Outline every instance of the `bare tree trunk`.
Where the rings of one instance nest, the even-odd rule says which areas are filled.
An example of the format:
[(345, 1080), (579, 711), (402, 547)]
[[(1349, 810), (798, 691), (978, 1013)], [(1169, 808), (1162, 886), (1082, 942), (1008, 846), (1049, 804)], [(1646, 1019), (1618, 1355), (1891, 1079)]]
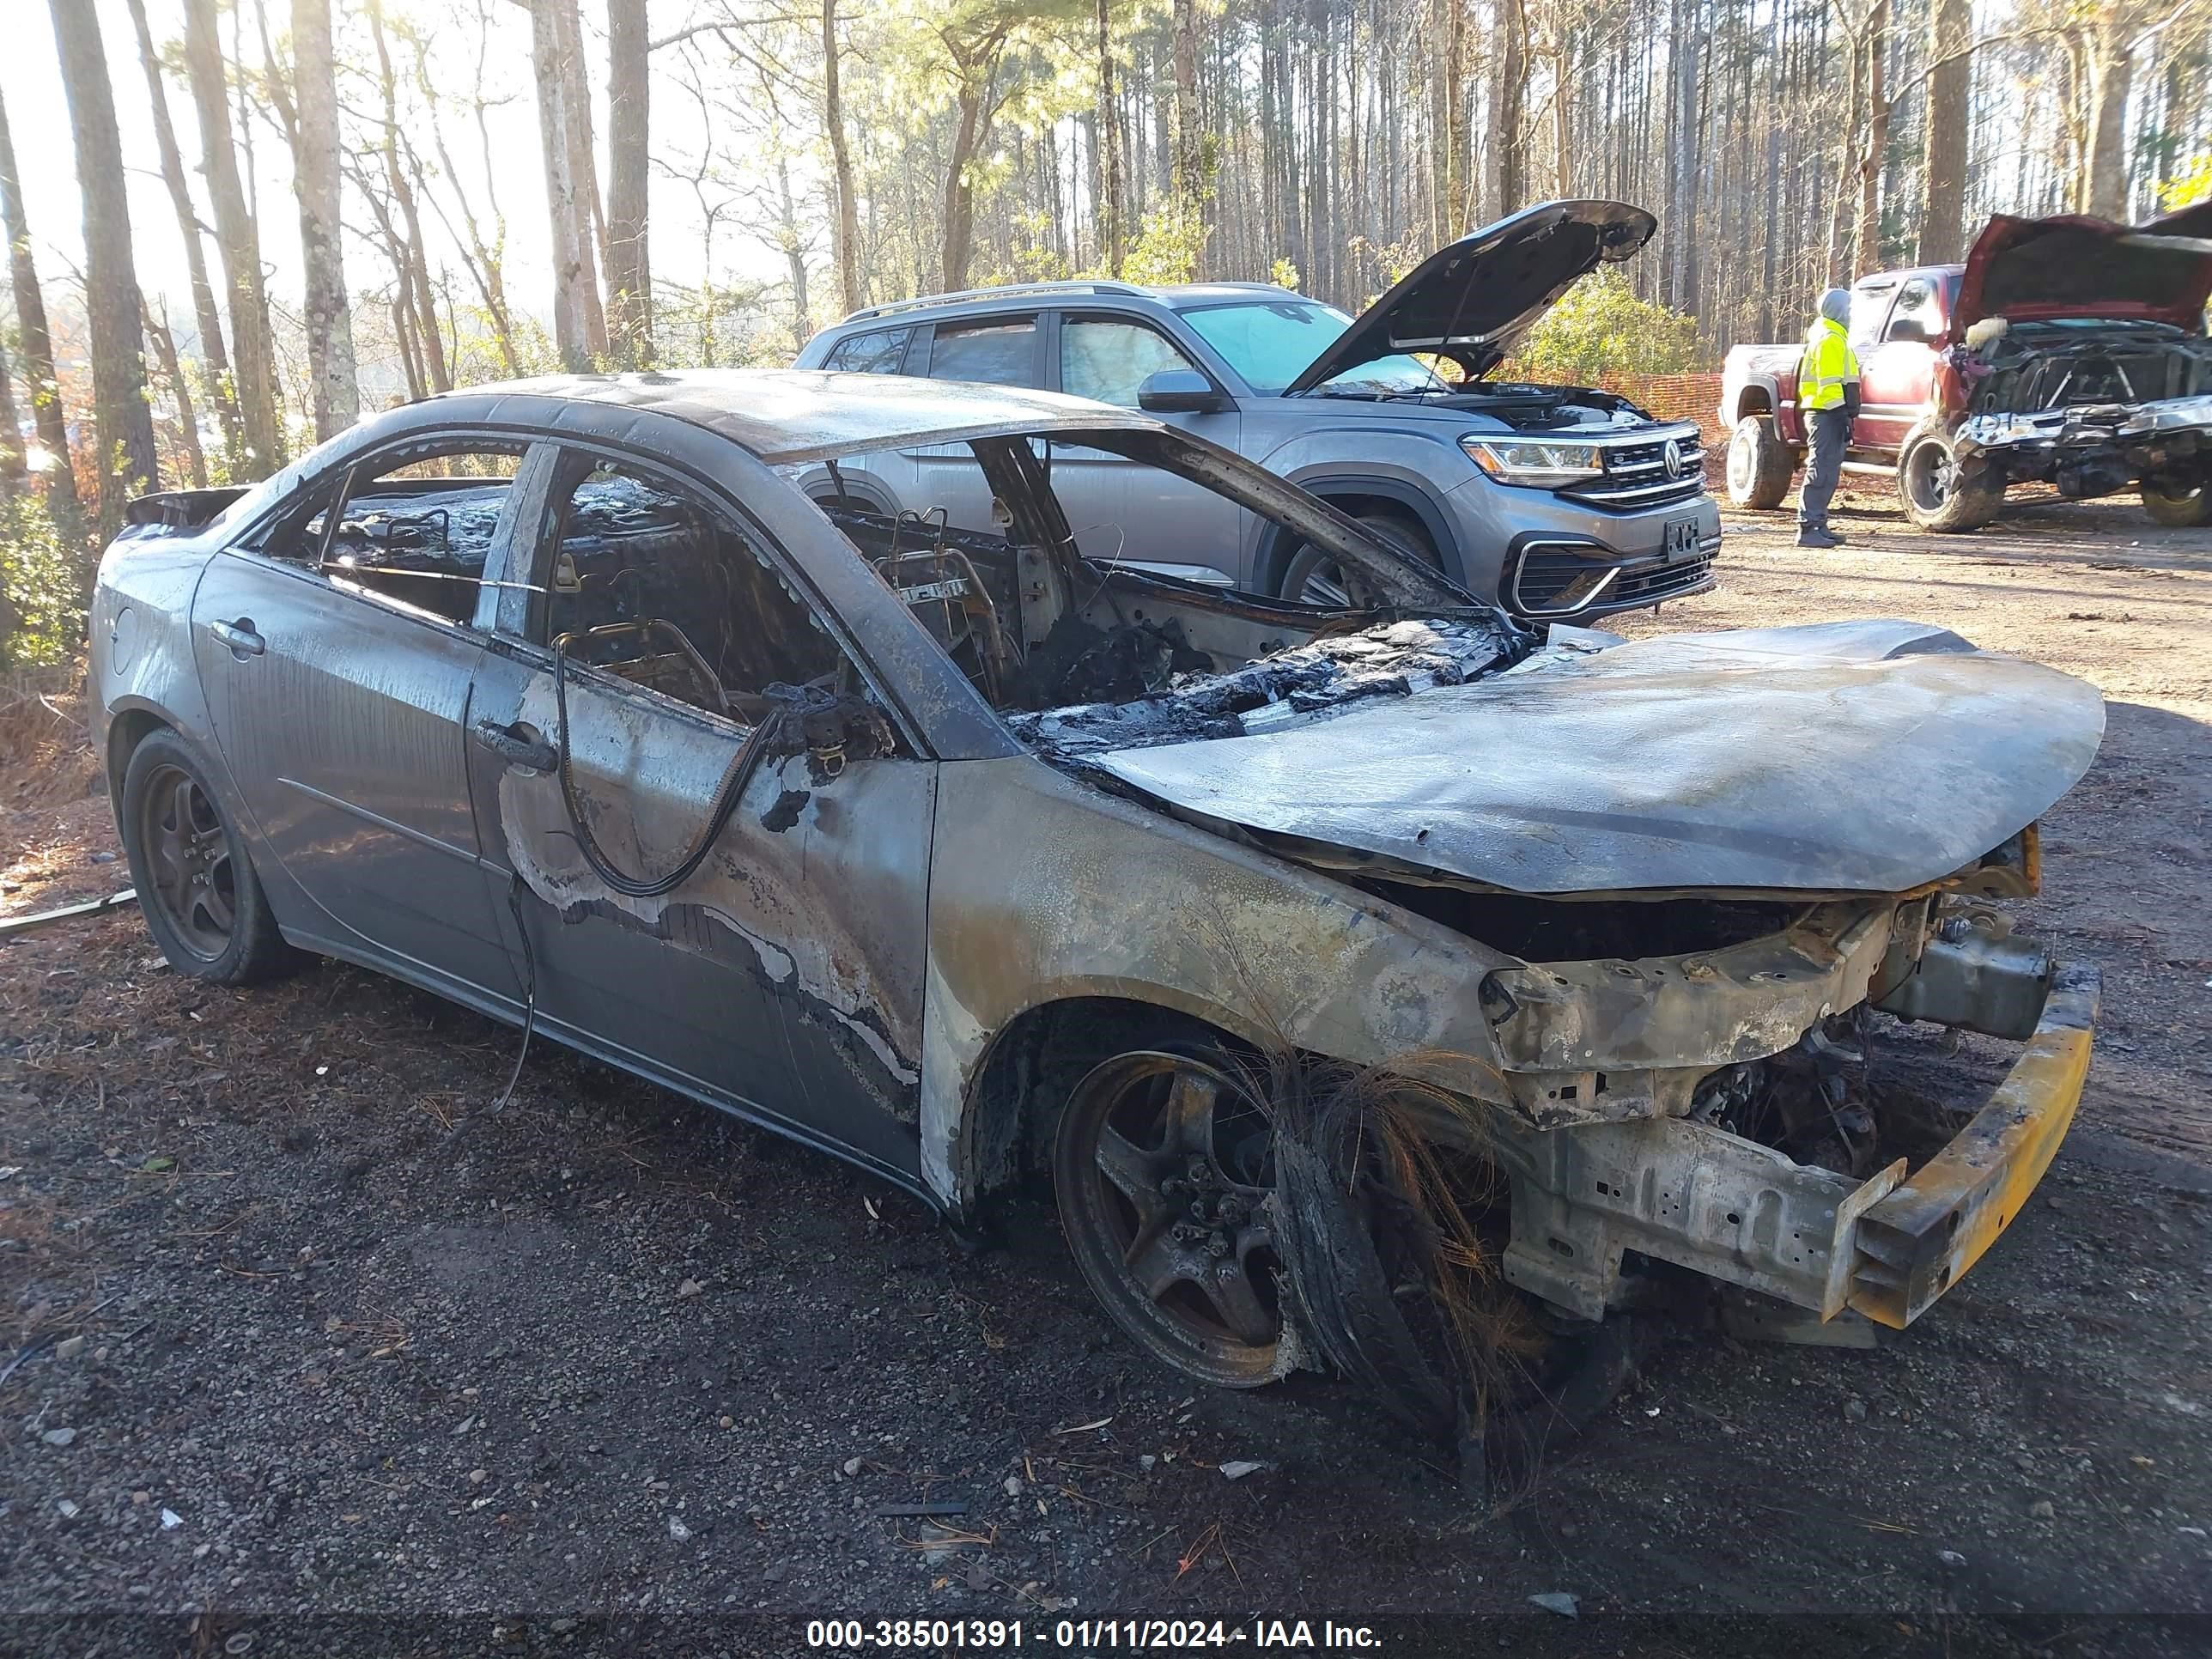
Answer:
[(180, 441), (186, 458), (188, 473), (193, 488), (206, 489), (209, 479), (189, 386), (174, 341), (173, 332), (165, 318), (158, 321), (150, 308), (143, 308), (142, 319), (147, 337), (153, 343), (164, 378), (167, 380), (177, 411)]
[(4, 101), (0, 103), (0, 228), (3, 228), (9, 246), (11, 283), (18, 325), (16, 338), (24, 360), (23, 369), (39, 441), (55, 463), (48, 477), (48, 504), (71, 540), (78, 534), (76, 484), (49, 327), (39, 283)]
[[(1201, 127), (1198, 82), (1195, 0), (1173, 0), (1172, 68), (1175, 99), (1170, 186), (1179, 211), (1199, 222), (1205, 214), (1206, 183), (1203, 174)], [(1190, 275), (1196, 279), (1203, 270), (1206, 238), (1201, 231), (1193, 249), (1194, 267)]]
[(1528, 70), (1527, 30), (1524, 0), (1497, 0), (1498, 64), (1492, 139), (1496, 211), (1502, 216), (1522, 207), (1527, 187), (1523, 128)]
[(343, 264), (338, 123), (329, 0), (292, 0), (296, 142), (295, 170), (305, 276), (304, 325), (309, 356), (312, 403), (317, 441), (325, 441), (354, 423), (360, 416), (360, 400), (350, 307)]
[(1865, 134), (1856, 166), (1857, 210), (1851, 275), (1856, 276), (1877, 269), (1882, 262), (1880, 244), (1881, 161), (1887, 144), (1891, 106), (1885, 89), (1890, 0), (1873, 0), (1865, 45), (1866, 67)]
[(823, 56), (823, 118), (831, 151), (834, 203), (833, 231), (842, 307), (848, 314), (866, 303), (860, 273), (860, 234), (854, 176), (846, 129), (840, 75), (840, 45), (837, 36), (837, 0), (822, 0), (821, 21)]
[(779, 237), (786, 258), (792, 289), (794, 347), (804, 345), (812, 332), (808, 276), (804, 246), (791, 185), (787, 155), (780, 149), (777, 157), (777, 182), (779, 196)]
[(1834, 283), (1849, 283), (1852, 274), (1851, 257), (1848, 245), (1853, 221), (1846, 205), (1852, 198), (1846, 180), (1852, 166), (1863, 113), (1863, 40), (1857, 33), (1850, 33), (1843, 43), (1849, 56), (1847, 113), (1837, 145), (1838, 160), (1832, 182), (1828, 238), (1828, 278)]
[(1929, 0), (1927, 54), (1932, 66), (1924, 94), (1926, 176), (1925, 197), (1917, 242), (1917, 258), (1924, 264), (1954, 263), (1962, 257), (1968, 137), (1972, 97), (1973, 25), (1972, 0)]
[(1097, 97), (1097, 120), (1099, 176), (1097, 209), (1098, 246), (1109, 276), (1119, 278), (1122, 273), (1124, 255), (1123, 182), (1121, 169), (1121, 146), (1109, 21), (1109, 0), (1097, 0), (1096, 9)]
[[(553, 311), (556, 342), (565, 368), (574, 372), (587, 372), (605, 349), (604, 313), (600, 312), (589, 228), (590, 215), (573, 167), (572, 118), (563, 58), (568, 47), (562, 21), (563, 0), (532, 0), (532, 68), (540, 124), (542, 157), (546, 177), (554, 278)], [(598, 319), (596, 343), (593, 325), (595, 313)]]
[(957, 122), (947, 167), (944, 206), (942, 288), (946, 292), (965, 288), (972, 258), (975, 191), (968, 171), (980, 148), (985, 120), (984, 102), (987, 92), (970, 79), (963, 79), (957, 100)]
[(246, 448), (243, 477), (263, 477), (285, 459), (272, 381), (272, 349), (257, 231), (241, 185), (228, 103), (222, 50), (216, 27), (215, 0), (185, 0), (186, 64), (202, 136), (204, 160), (225, 278), (238, 393)]
[(2125, 220), (2128, 210), (2128, 159), (2125, 143), (2125, 117), (2132, 84), (2132, 51), (2119, 7), (2112, 6), (2095, 28), (2090, 51), (2091, 118), (2086, 185), (2080, 196), (2082, 210), (2112, 221)]
[(140, 307), (122, 158), (112, 94), (96, 11), (76, 0), (50, 0), (74, 140), (76, 170), (83, 201), (87, 313), (94, 385), (100, 532), (104, 543), (120, 528), (125, 504), (133, 496), (158, 486), (158, 464), (142, 356)]
[(188, 276), (210, 392), (233, 465), (243, 455), (245, 439), (219, 313), (202, 246), (202, 228), (194, 208), (168, 108), (160, 63), (152, 40), (143, 0), (126, 0), (147, 86), (163, 179), (173, 204), (185, 254)]
[(618, 366), (642, 368), (653, 361), (650, 265), (647, 234), (649, 105), (647, 9), (642, 0), (608, 0), (609, 184), (607, 203), (606, 289), (610, 351)]
[(389, 53), (380, 0), (371, 0), (368, 7), (384, 109), (383, 155), (389, 192), (400, 216), (401, 238), (395, 241), (394, 253), (404, 264), (417, 325), (419, 349), (431, 392), (450, 391), (453, 382), (441, 339), (415, 193), (402, 160), (396, 95), (396, 79)]
[(1676, 309), (1687, 309), (1693, 302), (1691, 288), (1691, 250), (1698, 231), (1695, 223), (1696, 185), (1700, 162), (1697, 144), (1699, 25), (1690, 0), (1676, 0), (1670, 52), (1670, 104), (1668, 155), (1668, 301)]

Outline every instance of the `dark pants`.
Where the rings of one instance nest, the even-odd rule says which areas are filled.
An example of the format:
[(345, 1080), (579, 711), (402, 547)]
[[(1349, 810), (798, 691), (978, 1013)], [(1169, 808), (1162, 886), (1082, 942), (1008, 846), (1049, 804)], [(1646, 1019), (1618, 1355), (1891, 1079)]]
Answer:
[(1800, 529), (1826, 529), (1828, 507), (1838, 483), (1850, 422), (1846, 409), (1839, 407), (1811, 411), (1807, 416), (1809, 441), (1799, 514)]

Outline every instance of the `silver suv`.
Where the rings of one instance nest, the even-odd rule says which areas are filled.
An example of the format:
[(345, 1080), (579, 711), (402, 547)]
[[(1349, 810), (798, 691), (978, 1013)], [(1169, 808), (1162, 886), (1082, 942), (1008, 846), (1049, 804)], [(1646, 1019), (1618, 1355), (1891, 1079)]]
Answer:
[[(1721, 535), (1717, 507), (1705, 490), (1697, 425), (1659, 422), (1621, 398), (1591, 389), (1492, 382), (1486, 378), (1572, 283), (1600, 264), (1632, 258), (1656, 230), (1651, 215), (1620, 203), (1546, 203), (1474, 233), (1434, 254), (1357, 319), (1280, 287), (1233, 282), (1159, 289), (1091, 280), (975, 290), (863, 309), (807, 342), (796, 367), (1042, 388), (1145, 410), (1255, 460), (1358, 517), (1382, 537), (1433, 562), (1466, 587), (1528, 617), (1587, 619), (1708, 590)], [(1047, 446), (1053, 485), (1085, 556), (1319, 604), (1344, 602), (1343, 578), (1330, 561), (1220, 497), (1100, 450)], [(953, 527), (993, 531), (991, 495), (964, 444), (891, 451), (810, 471), (800, 482), (816, 498), (885, 514), (943, 512)], [(1465, 378), (1448, 383), (1411, 353), (1455, 363)]]

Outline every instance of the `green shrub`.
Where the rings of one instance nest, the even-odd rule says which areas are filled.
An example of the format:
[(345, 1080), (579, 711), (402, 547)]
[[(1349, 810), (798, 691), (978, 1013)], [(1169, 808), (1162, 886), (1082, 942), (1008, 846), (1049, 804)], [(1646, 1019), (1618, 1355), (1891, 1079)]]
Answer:
[(0, 498), (0, 666), (44, 665), (64, 661), (75, 653), (82, 638), (85, 617), (77, 566), (43, 503), (27, 492)]
[(1697, 323), (1692, 316), (1638, 297), (1620, 269), (1608, 267), (1581, 279), (1529, 332), (1503, 373), (1505, 377), (1587, 386), (1610, 375), (1676, 374), (1694, 368), (1698, 351)]

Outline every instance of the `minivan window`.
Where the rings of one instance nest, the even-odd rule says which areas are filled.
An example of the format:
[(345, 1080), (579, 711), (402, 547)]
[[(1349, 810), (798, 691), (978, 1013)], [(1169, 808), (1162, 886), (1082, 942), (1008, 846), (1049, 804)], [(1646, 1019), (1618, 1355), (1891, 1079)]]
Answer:
[(899, 373), (913, 331), (910, 325), (848, 337), (833, 349), (823, 366), (828, 370), (892, 374)]
[(1036, 359), (1036, 319), (1033, 317), (1012, 320), (994, 320), (969, 324), (940, 323), (936, 325), (927, 373), (930, 379), (968, 381), (1018, 387), (1040, 388)]
[[(1182, 313), (1191, 327), (1259, 392), (1280, 393), (1310, 363), (1339, 338), (1352, 321), (1346, 313), (1314, 301), (1285, 300), (1233, 302), (1196, 308)], [(1444, 382), (1410, 355), (1386, 356), (1355, 367), (1324, 383), (1324, 388), (1387, 392), (1440, 389)]]

